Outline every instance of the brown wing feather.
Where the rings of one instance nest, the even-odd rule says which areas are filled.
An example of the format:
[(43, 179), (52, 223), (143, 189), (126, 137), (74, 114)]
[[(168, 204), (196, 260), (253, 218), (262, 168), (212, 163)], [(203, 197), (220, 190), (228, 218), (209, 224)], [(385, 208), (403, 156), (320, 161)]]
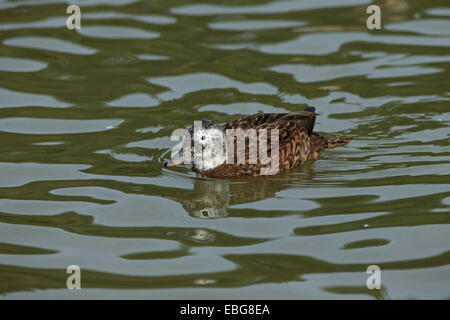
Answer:
[(295, 167), (307, 160), (310, 149), (310, 145), (309, 128), (304, 126), (304, 122), (292, 120), (283, 123), (278, 126), (280, 138), (279, 141), (279, 167), (280, 171)]
[(286, 122), (293, 121), (300, 122), (300, 126), (304, 126), (310, 135), (314, 126), (316, 117), (316, 113), (307, 111), (300, 111), (302, 112), (286, 113), (262, 113), (245, 116), (238, 119), (222, 125), (222, 129), (225, 131), (227, 129), (239, 129), (246, 130), (251, 128), (255, 129), (272, 128), (279, 126)]

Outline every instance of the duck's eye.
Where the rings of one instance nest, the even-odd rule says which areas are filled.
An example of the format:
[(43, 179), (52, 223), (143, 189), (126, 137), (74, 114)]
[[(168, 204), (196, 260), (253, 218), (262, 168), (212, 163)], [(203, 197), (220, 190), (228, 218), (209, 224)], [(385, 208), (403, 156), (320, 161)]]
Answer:
[(202, 136), (201, 139), (203, 141), (207, 138), (204, 136)]

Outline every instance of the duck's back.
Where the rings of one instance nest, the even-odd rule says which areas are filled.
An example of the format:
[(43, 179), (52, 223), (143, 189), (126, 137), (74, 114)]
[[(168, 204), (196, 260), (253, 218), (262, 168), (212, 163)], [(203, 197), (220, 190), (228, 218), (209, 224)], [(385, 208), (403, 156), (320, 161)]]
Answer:
[(262, 113), (245, 116), (238, 119), (225, 124), (221, 127), (224, 131), (228, 129), (243, 129), (241, 130), (255, 129), (257, 130), (261, 128), (272, 127), (281, 127), (287, 122), (291, 121), (300, 122), (298, 124), (307, 128), (311, 131), (314, 125), (316, 113), (315, 113), (313, 108), (308, 108), (308, 112), (305, 108), (305, 111), (293, 113)]

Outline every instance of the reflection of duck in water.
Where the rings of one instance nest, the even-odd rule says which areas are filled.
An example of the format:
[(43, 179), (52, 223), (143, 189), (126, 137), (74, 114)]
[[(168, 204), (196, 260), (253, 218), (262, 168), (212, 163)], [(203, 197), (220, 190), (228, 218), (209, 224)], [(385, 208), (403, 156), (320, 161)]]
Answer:
[(229, 182), (217, 180), (210, 180), (196, 179), (194, 183), (194, 187), (192, 191), (182, 197), (166, 196), (165, 197), (179, 202), (190, 215), (196, 218), (220, 218), (228, 215), (227, 210), (229, 203)]
[(195, 230), (181, 231), (183, 232), (171, 231), (165, 233), (166, 236), (180, 236), (192, 239), (192, 240), (197, 242), (204, 243), (214, 242), (216, 238), (216, 234), (213, 232), (207, 230), (201, 229), (193, 229)]
[[(298, 182), (301, 178), (290, 175), (284, 179), (257, 179), (252, 178), (242, 180), (238, 182), (218, 180), (195, 179), (193, 190), (187, 194), (180, 197), (168, 196), (164, 196), (182, 204), (183, 207), (192, 217), (205, 219), (210, 218), (220, 218), (228, 215), (228, 207), (232, 205), (257, 201), (275, 197), (276, 193), (286, 188), (293, 183)], [(308, 177), (312, 175), (312, 167), (307, 165), (303, 168), (302, 173)]]
[(213, 181), (199, 179), (195, 181), (193, 190), (188, 199), (181, 200), (181, 203), (184, 209), (189, 212), (189, 214), (197, 218), (217, 218), (227, 216), (227, 208), (229, 204), (229, 183), (222, 181)]
[[(347, 143), (350, 139), (338, 138), (328, 138), (321, 136), (313, 131), (316, 115), (315, 108), (310, 107), (301, 112), (289, 113), (274, 113), (249, 115), (220, 126), (212, 121), (202, 120), (201, 124), (190, 127), (184, 141), (191, 141), (190, 154), (194, 159), (193, 170), (204, 176), (218, 178), (248, 176), (258, 176), (277, 173), (284, 170), (296, 167), (308, 160), (317, 157), (319, 152), (327, 148), (335, 147)], [(165, 161), (164, 166), (173, 166), (181, 163), (180, 159), (186, 156), (184, 148), (180, 150), (178, 159)], [(245, 143), (238, 144), (239, 134), (243, 135)], [(230, 130), (241, 133), (230, 138)], [(249, 136), (254, 133), (254, 139)], [(231, 140), (231, 144), (226, 143)]]

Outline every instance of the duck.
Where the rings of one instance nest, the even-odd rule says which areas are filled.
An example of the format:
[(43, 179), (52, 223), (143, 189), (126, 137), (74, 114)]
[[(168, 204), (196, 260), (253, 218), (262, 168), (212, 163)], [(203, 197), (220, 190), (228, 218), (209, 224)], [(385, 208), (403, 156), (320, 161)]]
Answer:
[(317, 159), (321, 151), (347, 144), (353, 138), (341, 137), (325, 137), (313, 131), (316, 118), (318, 114), (315, 107), (307, 107), (303, 111), (284, 113), (260, 113), (245, 116), (221, 125), (209, 120), (197, 121), (187, 130), (179, 149), (172, 153), (172, 158), (164, 161), (163, 166), (170, 167), (192, 161), (192, 170), (201, 176), (209, 178), (236, 178), (248, 176), (257, 177), (276, 174), (299, 166), (309, 160)]

